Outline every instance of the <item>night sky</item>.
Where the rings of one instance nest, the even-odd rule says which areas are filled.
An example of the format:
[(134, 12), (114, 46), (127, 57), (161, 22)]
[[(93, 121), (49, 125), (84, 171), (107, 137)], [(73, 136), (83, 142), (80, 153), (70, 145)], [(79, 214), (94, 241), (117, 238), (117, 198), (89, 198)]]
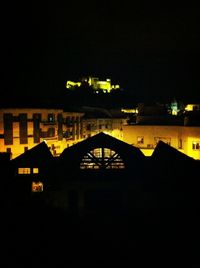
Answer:
[(200, 100), (199, 91), (200, 87), (199, 62), (200, 58), (199, 25), (199, 7), (181, 3), (178, 7), (166, 2), (164, 6), (149, 4), (125, 4), (125, 1), (98, 1), (86, 4), (70, 1), (65, 3), (54, 2), (42, 3), (36, 1), (26, 4), (22, 3), (16, 3), (12, 6), (8, 3), (2, 7), (2, 26), (1, 39), (3, 44), (2, 55), (3, 76), (1, 90), (5, 99), (11, 96), (17, 102), (22, 96), (26, 99), (33, 98), (39, 99), (46, 98), (51, 98), (64, 93), (66, 80), (75, 80), (84, 75), (96, 76), (103, 80), (110, 77), (113, 82), (119, 84), (126, 90), (135, 96), (151, 100), (155, 98), (166, 99), (174, 98), (191, 101)]

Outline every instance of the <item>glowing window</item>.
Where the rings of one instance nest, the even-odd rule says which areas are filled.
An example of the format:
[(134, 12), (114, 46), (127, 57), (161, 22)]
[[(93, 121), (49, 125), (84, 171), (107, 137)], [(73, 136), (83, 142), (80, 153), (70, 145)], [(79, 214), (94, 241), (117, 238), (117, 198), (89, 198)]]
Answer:
[(31, 174), (31, 168), (24, 167), (22, 168), (18, 168), (18, 174)]
[(122, 159), (119, 154), (112, 150), (107, 148), (97, 148), (87, 153), (83, 158), (80, 164), (80, 169), (124, 169), (125, 167), (124, 163)]
[(200, 150), (200, 142), (193, 142), (192, 145), (192, 149), (196, 150)]
[(43, 192), (43, 183), (41, 182), (32, 182), (32, 192)]
[(39, 168), (33, 168), (33, 172), (34, 174), (38, 174), (39, 172)]

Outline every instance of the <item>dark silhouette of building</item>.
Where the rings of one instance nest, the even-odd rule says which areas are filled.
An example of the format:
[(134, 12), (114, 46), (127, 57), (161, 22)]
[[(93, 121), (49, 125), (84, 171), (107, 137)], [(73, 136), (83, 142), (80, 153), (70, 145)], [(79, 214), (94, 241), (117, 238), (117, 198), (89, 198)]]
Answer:
[[(77, 255), (82, 259), (83, 265), (96, 267), (109, 265), (119, 266), (121, 260), (124, 266), (131, 262), (145, 267), (154, 261), (153, 256), (162, 256), (161, 266), (166, 267), (172, 260), (180, 263), (180, 256), (186, 253), (193, 254), (196, 248), (194, 244), (196, 238), (199, 238), (199, 226), (198, 213), (199, 207), (198, 180), (199, 162), (181, 153), (167, 144), (160, 141), (151, 157), (145, 157), (139, 149), (103, 133), (100, 133), (64, 150), (60, 157), (52, 157), (46, 144), (41, 143), (9, 163), (11, 175), (9, 181), (11, 188), (8, 187), (9, 201), (4, 203), (3, 216), (6, 220), (5, 230), (7, 238), (10, 242), (8, 253), (16, 257), (11, 260), (16, 264), (23, 256), (30, 256), (27, 261), (23, 260), (28, 266), (41, 264), (50, 267), (62, 265), (63, 261), (71, 267), (78, 266)], [(99, 263), (95, 262), (99, 256)], [(172, 254), (168, 254), (169, 248)], [(167, 257), (168, 261), (162, 261)], [(189, 258), (183, 262), (189, 262)]]

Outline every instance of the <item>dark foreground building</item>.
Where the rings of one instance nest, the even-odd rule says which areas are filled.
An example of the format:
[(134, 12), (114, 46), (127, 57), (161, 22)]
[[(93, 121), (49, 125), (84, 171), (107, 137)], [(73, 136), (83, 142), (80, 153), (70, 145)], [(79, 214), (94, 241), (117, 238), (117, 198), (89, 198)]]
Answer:
[(42, 266), (47, 267), (75, 267), (79, 266), (88, 267), (125, 267), (129, 265), (137, 267), (178, 267), (186, 263), (191, 267), (196, 267), (197, 261), (198, 246), (195, 242), (199, 237), (199, 222), (198, 218), (199, 204), (199, 182), (198, 178), (199, 162), (181, 153), (163, 142), (159, 142), (152, 156), (146, 158), (139, 149), (103, 133), (100, 133), (64, 150), (60, 157), (52, 157), (45, 143), (40, 144), (11, 161), (4, 159), (4, 166), (3, 201), (3, 214), (5, 221), (4, 229), (6, 233), (5, 245), (8, 264), (24, 264), (28, 267)]

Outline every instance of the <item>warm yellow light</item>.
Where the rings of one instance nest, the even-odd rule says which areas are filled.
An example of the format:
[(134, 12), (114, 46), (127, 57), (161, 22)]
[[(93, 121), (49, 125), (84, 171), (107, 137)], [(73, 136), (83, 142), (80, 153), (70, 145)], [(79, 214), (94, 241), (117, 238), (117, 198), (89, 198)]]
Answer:
[(124, 108), (120, 110), (125, 113), (130, 113), (137, 114), (138, 113), (138, 109), (137, 108), (135, 109), (124, 109)]
[(80, 169), (124, 169), (125, 167), (124, 163), (119, 154), (112, 150), (108, 148), (96, 148), (86, 154), (83, 158), (80, 164)]
[(67, 81), (66, 85), (67, 86), (65, 87), (69, 89), (75, 87), (76, 86), (80, 87), (81, 86), (81, 82)]
[(179, 113), (175, 110), (172, 110), (172, 115), (177, 115)]
[(31, 168), (23, 167), (19, 168), (18, 169), (18, 174), (31, 174)]
[(111, 90), (111, 82), (109, 81), (98, 81), (98, 87), (104, 91), (104, 92), (108, 92), (108, 94)]
[(43, 192), (43, 183), (41, 182), (32, 182), (32, 192)]
[(185, 111), (190, 111), (199, 110), (200, 108), (200, 104), (187, 104), (185, 108)]
[(39, 172), (39, 168), (33, 168), (33, 172), (34, 174), (38, 174)]

